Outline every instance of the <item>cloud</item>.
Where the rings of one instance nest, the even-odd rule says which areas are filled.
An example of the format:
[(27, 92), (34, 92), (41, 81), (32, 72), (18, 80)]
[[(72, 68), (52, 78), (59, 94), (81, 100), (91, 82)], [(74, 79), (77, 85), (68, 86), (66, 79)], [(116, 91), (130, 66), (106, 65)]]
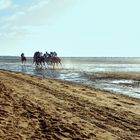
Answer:
[(39, 8), (41, 8), (48, 4), (49, 2), (49, 0), (44, 0), (43, 2), (43, 0), (39, 2), (38, 3), (33, 5), (26, 10), (29, 11), (29, 12), (33, 10), (35, 10)]
[[(33, 3), (29, 6), (21, 6), (21, 5), (14, 11), (12, 15), (6, 16), (4, 16), (0, 17), (0, 39), (6, 39), (21, 38), (26, 35), (28, 36), (29, 35), (29, 31), (31, 31), (33, 29), (35, 29), (36, 24), (38, 21), (38, 17), (36, 17), (36, 12), (40, 11), (47, 3), (48, 5), (48, 1), (44, 0), (40, 1), (36, 1), (36, 3)], [(15, 3), (11, 4), (13, 3), (9, 0), (0, 0), (0, 9), (4, 9), (8, 11), (14, 4)], [(31, 28), (31, 30), (29, 29)]]
[[(12, 15), (4, 17), (4, 18), (2, 17), (0, 21), (0, 28), (1, 34), (0, 38), (8, 38), (17, 37), (17, 35), (22, 36), (26, 34), (27, 35), (29, 35), (29, 31), (35, 30), (38, 26), (43, 26), (48, 24), (48, 20), (55, 17), (53, 16), (61, 13), (65, 8), (69, 6), (70, 3), (75, 0), (35, 0), (37, 1), (32, 1), (28, 6), (26, 5), (21, 6), (21, 5), (17, 8), (16, 9)], [(0, 0), (1, 2), (3, 1), (4, 4), (4, 1), (6, 6), (6, 1), (9, 3), (9, 7), (11, 7), (16, 4), (14, 2), (13, 4), (10, 0)], [(7, 7), (8, 9), (8, 5), (7, 3)], [(32, 28), (31, 30), (28, 28)], [(14, 28), (15, 27), (17, 28)], [(22, 34), (19, 34), (20, 33)]]
[(18, 5), (13, 3), (12, 4), (12, 0), (0, 0), (0, 10), (14, 9), (18, 7)]
[(11, 7), (12, 3), (11, 0), (0, 0), (0, 10), (6, 9), (10, 7)]

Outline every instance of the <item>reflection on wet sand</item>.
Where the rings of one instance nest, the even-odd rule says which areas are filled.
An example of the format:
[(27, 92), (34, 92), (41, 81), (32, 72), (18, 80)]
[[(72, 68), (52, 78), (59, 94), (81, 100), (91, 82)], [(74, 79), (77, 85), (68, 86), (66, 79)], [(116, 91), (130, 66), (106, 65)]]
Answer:
[(21, 65), (21, 72), (27, 72), (27, 70), (26, 65)]
[(35, 69), (37, 68), (33, 69), (33, 74), (36, 75), (41, 76), (45, 78), (46, 77), (55, 78), (59, 78), (60, 76), (60, 71), (59, 70), (45, 69)]

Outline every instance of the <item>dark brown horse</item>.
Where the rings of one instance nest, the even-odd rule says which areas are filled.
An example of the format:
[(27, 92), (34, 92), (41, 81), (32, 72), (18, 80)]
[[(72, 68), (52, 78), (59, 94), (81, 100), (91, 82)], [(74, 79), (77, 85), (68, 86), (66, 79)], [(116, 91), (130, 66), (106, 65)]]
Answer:
[(26, 60), (27, 60), (23, 53), (21, 55), (21, 60), (22, 64), (25, 64)]
[(40, 55), (42, 53), (38, 52), (35, 52), (33, 58), (33, 63), (35, 63), (35, 66), (40, 67), (42, 68), (44, 64), (45, 67), (45, 57)]
[(45, 66), (45, 60), (43, 56), (41, 56), (35, 59), (34, 60), (35, 65), (37, 66), (41, 66), (41, 68), (44, 64)]

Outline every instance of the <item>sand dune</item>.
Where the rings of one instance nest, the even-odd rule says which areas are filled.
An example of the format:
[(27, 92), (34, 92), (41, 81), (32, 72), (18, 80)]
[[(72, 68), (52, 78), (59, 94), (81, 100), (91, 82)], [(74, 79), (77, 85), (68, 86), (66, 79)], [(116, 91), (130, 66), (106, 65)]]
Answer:
[(0, 70), (0, 139), (3, 140), (123, 140), (140, 140), (140, 100), (128, 97), (121, 95), (117, 95), (105, 92), (100, 90), (66, 81), (55, 80), (47, 79), (15, 72), (5, 71)]

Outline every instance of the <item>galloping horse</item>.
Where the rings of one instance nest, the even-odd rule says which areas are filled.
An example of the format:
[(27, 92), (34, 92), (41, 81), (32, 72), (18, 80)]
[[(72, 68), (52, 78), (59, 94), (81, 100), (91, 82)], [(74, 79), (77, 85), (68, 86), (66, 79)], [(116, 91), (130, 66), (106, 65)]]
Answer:
[(55, 65), (61, 64), (62, 66), (61, 61), (62, 60), (58, 57), (46, 56), (44, 55), (46, 63), (49, 65), (52, 65), (54, 70)]
[(35, 52), (33, 58), (33, 63), (35, 63), (35, 65), (39, 67), (40, 65), (41, 67), (42, 69), (43, 64), (45, 67), (45, 59), (43, 55), (42, 57), (40, 52)]
[(25, 64), (26, 60), (27, 60), (25, 56), (24, 57), (24, 53), (22, 53), (21, 56), (21, 60), (22, 64)]

